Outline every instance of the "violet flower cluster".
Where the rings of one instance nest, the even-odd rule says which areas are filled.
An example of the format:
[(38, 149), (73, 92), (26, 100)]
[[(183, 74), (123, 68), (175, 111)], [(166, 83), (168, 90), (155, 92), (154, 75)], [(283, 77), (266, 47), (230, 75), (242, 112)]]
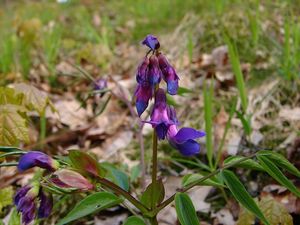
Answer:
[[(179, 86), (178, 84), (179, 78), (175, 70), (168, 61), (166, 57), (159, 51), (160, 44), (157, 38), (152, 35), (147, 35), (142, 43), (150, 48), (150, 50), (144, 58), (138, 67), (136, 76), (137, 86), (135, 93), (136, 108), (139, 116), (148, 108), (149, 102), (154, 96), (154, 106), (152, 110), (150, 121), (143, 121), (152, 125), (159, 139), (162, 140), (166, 138), (169, 142), (171, 146), (178, 150), (182, 154), (186, 156), (191, 156), (200, 152), (200, 144), (194, 140), (203, 137), (206, 133), (194, 129), (185, 127), (178, 130), (179, 123), (176, 114), (175, 109), (171, 106), (167, 104), (166, 94), (175, 95), (177, 94)], [(165, 81), (167, 86), (166, 91), (159, 87), (161, 80)], [(148, 57), (149, 53), (152, 53), (150, 57)]]
[[(45, 192), (44, 191), (38, 182), (34, 181), (33, 182), (19, 189), (16, 194), (14, 198), (14, 204), (16, 205), (17, 209), (22, 215), (22, 223), (27, 224), (31, 223), (35, 218), (45, 218), (49, 216), (51, 212), (53, 205), (53, 200), (52, 195)], [(41, 152), (37, 151), (30, 151), (22, 156), (19, 161), (18, 170), (21, 172), (36, 166), (52, 171), (56, 170), (59, 166), (58, 162), (53, 159), (47, 155)]]

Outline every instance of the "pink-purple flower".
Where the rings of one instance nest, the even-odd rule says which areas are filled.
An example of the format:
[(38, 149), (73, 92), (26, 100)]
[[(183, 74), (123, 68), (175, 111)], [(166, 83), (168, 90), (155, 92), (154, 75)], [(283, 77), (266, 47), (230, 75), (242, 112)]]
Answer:
[(51, 213), (51, 212), (53, 205), (53, 199), (51, 194), (47, 194), (40, 188), (38, 184), (34, 183), (33, 184), (29, 184), (19, 189), (16, 194), (14, 198), (14, 204), (16, 205), (18, 212), (20, 212), (22, 216), (22, 223), (24, 224), (28, 224), (32, 222), (36, 217), (40, 218), (44, 218), (48, 217)]
[(170, 64), (167, 59), (164, 55), (160, 53), (158, 56), (159, 64), (160, 68), (162, 72), (164, 81), (167, 83), (167, 90), (170, 95), (176, 95), (178, 90), (178, 84), (179, 78), (175, 70)]
[[(171, 95), (176, 95), (179, 87), (179, 78), (175, 70), (168, 61), (166, 57), (160, 52), (158, 50), (160, 46), (158, 39), (152, 35), (147, 35), (143, 42), (143, 44), (147, 46), (151, 49), (144, 58), (138, 68), (136, 78), (138, 85), (135, 93), (137, 110), (139, 117), (147, 109), (150, 99), (155, 96), (154, 104), (151, 115), (150, 121), (143, 121), (151, 124), (155, 131), (159, 140), (167, 139), (172, 147), (178, 150), (182, 154), (186, 156), (194, 155), (200, 152), (200, 144), (195, 139), (205, 136), (205, 133), (194, 129), (185, 127), (180, 129), (177, 127), (179, 123), (177, 119), (175, 109), (167, 104), (166, 97), (166, 92)], [(167, 85), (166, 91), (158, 86), (163, 78)], [(148, 59), (148, 54), (152, 52), (152, 54)]]
[(30, 151), (20, 157), (18, 165), (18, 170), (22, 172), (26, 170), (36, 166), (42, 168), (52, 171), (56, 170), (59, 166), (59, 163), (55, 160), (44, 153), (39, 151)]
[(155, 98), (155, 102), (154, 107), (151, 114), (151, 120), (145, 122), (152, 124), (152, 125), (155, 130), (157, 135), (160, 140), (165, 138), (167, 134), (168, 130), (171, 125), (176, 124), (176, 121), (172, 120), (171, 115), (171, 110), (166, 101), (166, 95), (164, 90), (160, 88), (156, 91)]

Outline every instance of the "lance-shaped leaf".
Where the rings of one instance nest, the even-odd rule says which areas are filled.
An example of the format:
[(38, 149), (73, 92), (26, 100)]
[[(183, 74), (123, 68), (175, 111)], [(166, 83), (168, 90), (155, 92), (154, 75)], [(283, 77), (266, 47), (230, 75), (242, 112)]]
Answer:
[(247, 209), (254, 214), (265, 224), (270, 225), (269, 223), (255, 202), (246, 190), (245, 188), (239, 180), (234, 173), (228, 170), (222, 170), (221, 174), (226, 184), (233, 195), (237, 201), (241, 204)]
[[(182, 186), (185, 187), (204, 177), (202, 174), (188, 174), (184, 176), (182, 180)], [(198, 184), (200, 186), (207, 186), (222, 187), (226, 187), (216, 179), (212, 178), (209, 178)]]
[(289, 190), (298, 197), (300, 197), (300, 192), (296, 186), (286, 177), (284, 175), (276, 165), (269, 159), (265, 156), (261, 155), (257, 155), (257, 157), (260, 163), (267, 173), (272, 177), (278, 182)]
[(24, 94), (24, 105), (25, 105), (30, 108), (29, 109), (37, 111), (40, 115), (45, 111), (45, 109), (48, 105), (52, 107), (52, 110), (54, 110), (54, 107), (53, 107), (49, 98), (46, 93), (42, 91), (31, 85), (29, 85), (24, 83), (20, 83), (18, 84), (14, 84), (15, 92)]
[(146, 225), (146, 224), (142, 218), (137, 216), (131, 216), (129, 217), (128, 217), (126, 221), (125, 220), (124, 225)]
[(27, 124), (26, 117), (20, 113), (26, 111), (23, 107), (15, 105), (9, 104), (5, 104), (7, 105), (0, 105), (0, 145), (12, 145), (10, 146), (16, 145), (20, 141), (28, 142), (29, 140), (28, 129)]
[(88, 196), (81, 201), (62, 219), (56, 224), (58, 225), (62, 225), (76, 220), (80, 218), (88, 215), (111, 207), (117, 205), (122, 202), (122, 199), (111, 193), (103, 192), (99, 192), (101, 193), (95, 193)]
[[(242, 168), (255, 170), (264, 171), (264, 170), (261, 165), (252, 159), (248, 159), (246, 160), (241, 162), (234, 165), (233, 167), (237, 167)], [(228, 165), (229, 164), (234, 163), (241, 160), (242, 159), (246, 157), (240, 156), (230, 156), (224, 160), (224, 165)]]
[(300, 171), (292, 164), (283, 156), (281, 154), (271, 151), (263, 150), (258, 152), (257, 155), (264, 155), (268, 158), (271, 159), (272, 162), (283, 169), (284, 169), (292, 174), (293, 174), (298, 177), (300, 177)]
[[(70, 187), (75, 188), (82, 190), (92, 190), (94, 187), (87, 179), (80, 174), (74, 171), (66, 169), (63, 169), (59, 170), (54, 173), (61, 182), (66, 185)], [(60, 186), (59, 183), (56, 183), (56, 185)], [(61, 186), (64, 188), (64, 185)]]
[(127, 174), (120, 170), (115, 168), (114, 166), (106, 162), (105, 162), (101, 164), (101, 168), (104, 168), (107, 172), (105, 176), (107, 179), (113, 182), (123, 189), (127, 191), (129, 191), (130, 186), (129, 182), (129, 178), (128, 178)]
[(198, 225), (200, 224), (194, 207), (192, 202), (189, 196), (185, 193), (177, 193), (175, 196), (175, 206), (177, 215), (179, 220), (182, 225)]
[(156, 207), (156, 205), (162, 202), (164, 198), (165, 194), (165, 191), (162, 179), (157, 180), (157, 181), (150, 184), (148, 186), (141, 196), (140, 198), (142, 203), (146, 205), (147, 207), (152, 208)]
[(69, 157), (71, 161), (73, 166), (77, 169), (84, 172), (87, 172), (96, 176), (100, 175), (99, 174), (99, 170), (98, 163), (93, 157), (86, 153), (78, 150), (70, 150), (69, 153)]

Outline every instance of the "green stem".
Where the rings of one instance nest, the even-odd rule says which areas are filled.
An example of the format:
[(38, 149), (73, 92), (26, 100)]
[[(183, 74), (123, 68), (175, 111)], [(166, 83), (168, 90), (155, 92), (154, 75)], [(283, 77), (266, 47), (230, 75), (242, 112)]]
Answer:
[(152, 183), (156, 182), (157, 178), (157, 144), (158, 140), (157, 139), (157, 135), (154, 129), (153, 136), (153, 148), (152, 165)]
[[(180, 190), (178, 191), (181, 192), (185, 192), (196, 186), (200, 184), (204, 181), (214, 176), (224, 169), (227, 169), (234, 166), (235, 165), (252, 158), (256, 155), (254, 154), (250, 156), (249, 156), (237, 161), (226, 165), (201, 178), (200, 179), (193, 182), (188, 185)], [(174, 199), (175, 195), (174, 193), (173, 195), (163, 202), (156, 208), (149, 213), (149, 215), (155, 215), (161, 210), (171, 203)]]
[(9, 153), (0, 154), (0, 158), (1, 158), (13, 155), (21, 155), (25, 153), (23, 152), (7, 152)]
[(104, 178), (98, 177), (97, 176), (98, 181), (104, 186), (112, 190), (118, 194), (123, 196), (124, 197), (130, 202), (143, 213), (145, 213), (149, 211), (149, 209), (143, 204), (135, 198), (128, 192), (121, 188), (117, 185), (110, 181)]
[(2, 163), (1, 162), (0, 167), (6, 167), (13, 166), (17, 166), (18, 164), (18, 162), (10, 162), (8, 163)]
[(40, 140), (41, 142), (45, 139), (46, 135), (46, 115), (45, 110), (41, 113), (40, 120)]
[(158, 225), (158, 222), (156, 216), (149, 218), (151, 225)]

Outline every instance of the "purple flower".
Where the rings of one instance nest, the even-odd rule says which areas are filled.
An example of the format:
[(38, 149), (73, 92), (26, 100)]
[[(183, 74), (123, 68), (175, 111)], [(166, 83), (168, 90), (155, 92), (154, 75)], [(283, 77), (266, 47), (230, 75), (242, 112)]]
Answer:
[(143, 84), (138, 84), (138, 85), (135, 92), (136, 103), (136, 107), (139, 117), (145, 111), (148, 106), (149, 101), (152, 97), (153, 88), (148, 84), (142, 85)]
[(150, 60), (148, 74), (149, 83), (154, 87), (155, 87), (155, 85), (159, 84), (161, 80), (162, 74), (162, 73), (159, 66), (158, 57), (157, 59), (156, 55), (152, 55), (150, 58)]
[(172, 111), (166, 102), (166, 95), (164, 90), (160, 88), (156, 91), (154, 108), (153, 109), (151, 115), (151, 120), (145, 122), (152, 124), (152, 125), (156, 132), (159, 139), (165, 139), (167, 133), (170, 126), (177, 123), (177, 121), (172, 119)]
[(163, 54), (159, 54), (158, 57), (159, 65), (162, 72), (163, 76), (164, 79), (167, 84), (167, 89), (168, 93), (172, 95), (176, 95), (178, 90), (178, 82), (179, 78), (175, 70), (170, 64), (166, 58)]
[(45, 153), (37, 151), (29, 151), (29, 152), (25, 154), (19, 159), (18, 170), (22, 172), (26, 170), (36, 166), (42, 168), (52, 171), (56, 170), (59, 166), (59, 164), (58, 162), (47, 155)]
[(107, 80), (102, 78), (100, 78), (96, 80), (94, 84), (94, 90), (102, 90), (107, 88)]
[(196, 139), (205, 136), (205, 133), (201, 131), (196, 130), (192, 128), (190, 128), (184, 127), (179, 130), (178, 130), (176, 125), (171, 125), (169, 128), (167, 136), (170, 145), (177, 149), (182, 155), (187, 156), (191, 156), (199, 153), (200, 151), (200, 144), (193, 139)]
[(142, 44), (148, 46), (151, 50), (155, 50), (159, 48), (160, 46), (160, 44), (157, 38), (154, 36), (150, 34), (149, 35), (148, 34), (144, 40), (143, 40)]
[(25, 225), (30, 223), (35, 219), (36, 215), (38, 199), (40, 200), (38, 211), (38, 217), (40, 218), (44, 218), (49, 216), (51, 212), (53, 204), (52, 196), (51, 195), (47, 196), (42, 190), (39, 186), (38, 184), (34, 183), (33, 184), (24, 186), (18, 190), (14, 198), (14, 203), (16, 206), (18, 211), (21, 212), (22, 216), (22, 221)]
[(144, 84), (148, 83), (148, 71), (149, 59), (148, 57), (144, 57), (143, 61), (141, 63), (138, 67), (136, 77), (136, 81), (140, 84)]
[(48, 217), (51, 213), (53, 206), (53, 198), (51, 194), (47, 195), (46, 194), (46, 193), (41, 190), (43, 189), (41, 189), (39, 194), (40, 204), (38, 211), (38, 218), (44, 218)]

